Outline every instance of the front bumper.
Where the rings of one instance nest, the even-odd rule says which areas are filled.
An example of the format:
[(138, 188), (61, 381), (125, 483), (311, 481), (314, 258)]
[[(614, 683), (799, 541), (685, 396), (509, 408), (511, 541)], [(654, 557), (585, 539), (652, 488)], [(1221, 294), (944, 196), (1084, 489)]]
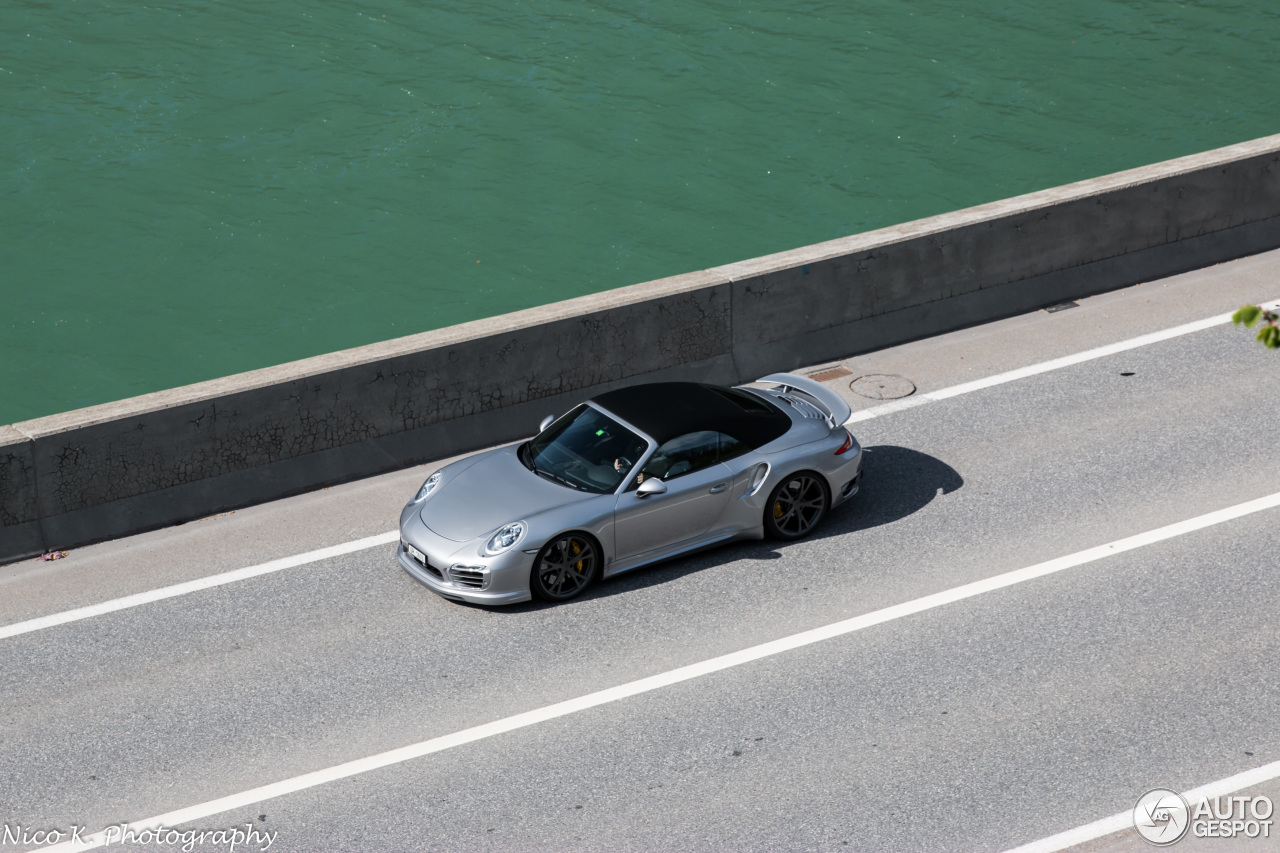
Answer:
[[(534, 556), (517, 548), (495, 557), (481, 556), (482, 539), (461, 543), (441, 537), (426, 527), (419, 517), (420, 504), (409, 504), (402, 513), (397, 557), (401, 567), (415, 579), (432, 591), (448, 599), (483, 605), (502, 605), (531, 600), (529, 582)], [(425, 564), (420, 562), (411, 554), (408, 545), (424, 556)]]

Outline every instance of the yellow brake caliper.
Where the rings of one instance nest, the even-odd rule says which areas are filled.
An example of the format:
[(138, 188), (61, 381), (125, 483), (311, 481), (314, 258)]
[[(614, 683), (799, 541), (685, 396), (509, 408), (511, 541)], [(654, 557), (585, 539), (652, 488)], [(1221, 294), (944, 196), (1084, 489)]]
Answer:
[[(574, 541), (570, 543), (574, 555), (580, 554), (582, 550), (581, 546), (578, 542)], [(579, 572), (583, 570), (584, 561), (580, 560), (575, 563), (575, 569)]]
[(780, 501), (775, 501), (773, 512), (775, 519), (781, 518), (783, 514), (782, 506)]

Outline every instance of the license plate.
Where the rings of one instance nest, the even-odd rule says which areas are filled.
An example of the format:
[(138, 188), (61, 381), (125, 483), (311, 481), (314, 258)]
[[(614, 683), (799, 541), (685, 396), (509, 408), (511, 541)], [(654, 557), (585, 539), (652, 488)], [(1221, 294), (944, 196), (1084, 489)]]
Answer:
[(426, 560), (425, 555), (410, 544), (406, 543), (405, 547), (412, 558), (421, 564), (426, 565)]

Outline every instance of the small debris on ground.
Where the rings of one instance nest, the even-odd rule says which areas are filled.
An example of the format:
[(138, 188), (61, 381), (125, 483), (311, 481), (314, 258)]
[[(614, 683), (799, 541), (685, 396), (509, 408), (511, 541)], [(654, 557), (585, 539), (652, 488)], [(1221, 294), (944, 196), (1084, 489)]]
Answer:
[(1056, 312), (1072, 308), (1079, 307), (1078, 303), (1074, 301), (1068, 301), (1049, 306), (1043, 309), (1047, 313), (1056, 313)]
[(45, 553), (40, 557), (41, 561), (48, 561), (57, 560), (66, 557), (67, 553), (63, 551), (58, 551), (56, 550)]

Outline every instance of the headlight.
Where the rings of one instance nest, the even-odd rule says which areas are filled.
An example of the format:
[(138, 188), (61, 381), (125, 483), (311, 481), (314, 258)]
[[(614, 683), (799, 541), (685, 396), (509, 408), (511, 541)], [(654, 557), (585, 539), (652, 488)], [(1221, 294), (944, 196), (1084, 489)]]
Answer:
[(438, 471), (434, 473), (423, 483), (414, 499), (414, 502), (420, 502), (429, 496), (438, 486), (442, 478), (442, 472)]
[(488, 556), (493, 556), (507, 551), (519, 542), (527, 530), (527, 525), (523, 522), (515, 522), (500, 528), (487, 542), (483, 552)]

